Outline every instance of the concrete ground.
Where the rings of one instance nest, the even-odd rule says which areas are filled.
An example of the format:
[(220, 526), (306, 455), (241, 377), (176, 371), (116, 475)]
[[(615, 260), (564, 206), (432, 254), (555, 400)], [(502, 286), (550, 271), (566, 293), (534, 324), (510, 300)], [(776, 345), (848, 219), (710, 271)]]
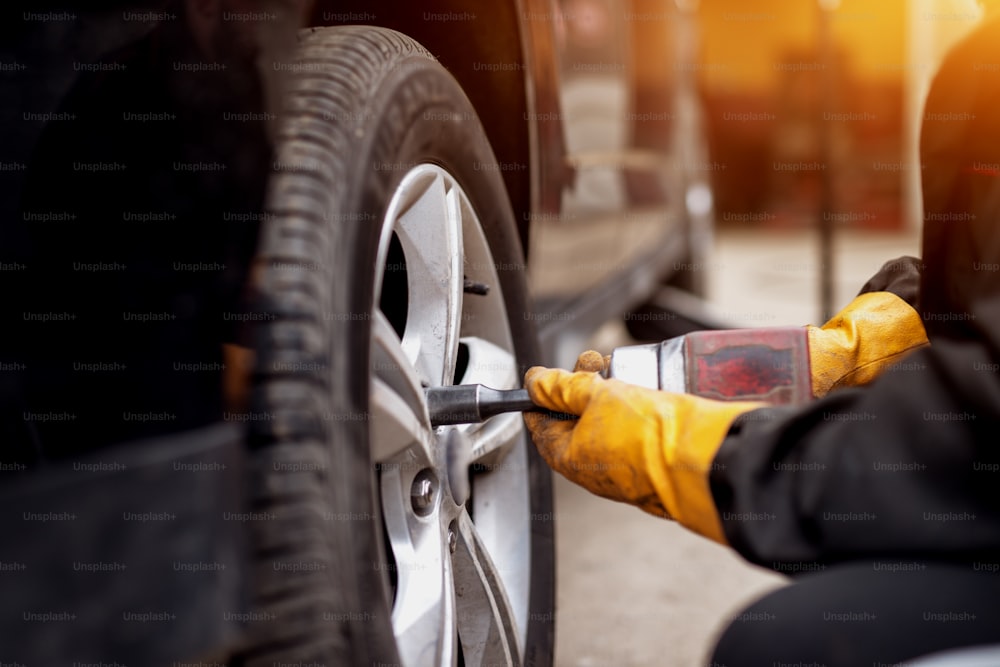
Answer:
[[(556, 664), (565, 667), (686, 667), (706, 664), (716, 637), (739, 610), (764, 593), (785, 584), (785, 578), (745, 563), (734, 552), (631, 507), (603, 500), (558, 477), (556, 481), (557, 581)], [(726, 231), (720, 232), (708, 263), (709, 301), (719, 315), (739, 326), (780, 326), (819, 322), (816, 238), (809, 232), (780, 230)], [(920, 256), (917, 233), (879, 234), (841, 231), (835, 245), (835, 309), (845, 305), (883, 262), (904, 254)], [(597, 334), (591, 345), (603, 352), (630, 342), (621, 324), (611, 324)]]

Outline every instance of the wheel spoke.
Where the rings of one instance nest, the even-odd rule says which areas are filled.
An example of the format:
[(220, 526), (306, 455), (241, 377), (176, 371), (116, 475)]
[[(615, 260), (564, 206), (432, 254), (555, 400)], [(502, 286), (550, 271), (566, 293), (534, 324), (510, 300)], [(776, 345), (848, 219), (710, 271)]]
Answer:
[(510, 665), (519, 663), (520, 650), (518, 646), (515, 617), (495, 567), (474, 526), (467, 513), (463, 511), (457, 521), (457, 548), (453, 557), (454, 563), (455, 589), (459, 639), (462, 646), (465, 664), (472, 666), (489, 665)]
[(471, 463), (487, 467), (499, 465), (507, 453), (513, 449), (517, 444), (524, 428), (523, 418), (520, 413), (509, 413), (494, 417), (479, 426), (469, 428), (466, 433), (471, 441)]
[(379, 378), (373, 378), (370, 395), (371, 417), (371, 460), (383, 466), (392, 463), (404, 462), (410, 465), (429, 465), (434, 459), (431, 442), (432, 438), (426, 409), (419, 417), (395, 390)]
[(398, 394), (414, 413), (422, 415), (427, 413), (426, 402), (420, 378), (403, 350), (401, 341), (382, 311), (377, 309), (374, 314), (373, 329), (372, 360), (373, 375), (382, 381)]
[(406, 328), (402, 341), (402, 347), (407, 357), (432, 385), (449, 384), (453, 381), (463, 300), (462, 235), (460, 196), (454, 189), (449, 191), (443, 178), (436, 171), (417, 171), (408, 176), (414, 182), (402, 184), (415, 199), (397, 219), (395, 228), (406, 257), (409, 303)]
[(400, 656), (404, 665), (454, 665), (457, 661), (457, 629), (453, 565), (449, 554), (448, 531), (441, 528), (440, 508), (427, 516), (418, 518), (408, 510), (410, 501), (403, 490), (409, 486), (410, 471), (402, 467), (383, 470), (381, 481), (386, 527), (395, 561), (397, 588), (392, 620)]
[(483, 384), (498, 389), (514, 388), (518, 383), (518, 365), (513, 353), (489, 341), (479, 337), (468, 336), (461, 339), (461, 343), (468, 349), (468, 364), (462, 378), (456, 378), (456, 383), (468, 384), (473, 383)]
[[(471, 515), (474, 519), (477, 533), (496, 568), (514, 612), (515, 627), (521, 629), (520, 640), (524, 641), (528, 620), (529, 570), (523, 564), (530, 561), (530, 539), (520, 529), (531, 513), (527, 452), (528, 436), (522, 428), (518, 438), (519, 443), (504, 456), (502, 465), (488, 466), (483, 473), (472, 476), (473, 489)], [(532, 520), (545, 521), (552, 518), (539, 515)]]
[(453, 383), (455, 379), (455, 372), (463, 319), (465, 277), (463, 268), (464, 262), (463, 215), (466, 210), (463, 206), (463, 196), (460, 189), (453, 187), (447, 191), (447, 226), (452, 244), (449, 248), (450, 271), (447, 287), (450, 297), (448, 318), (445, 322), (445, 347), (444, 352), (445, 366), (443, 374), (443, 381)]

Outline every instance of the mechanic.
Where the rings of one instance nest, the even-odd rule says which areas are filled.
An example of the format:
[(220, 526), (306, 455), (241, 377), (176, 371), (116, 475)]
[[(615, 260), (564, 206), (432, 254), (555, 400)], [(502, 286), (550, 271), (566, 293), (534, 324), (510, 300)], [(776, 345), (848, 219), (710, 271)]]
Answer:
[(524, 415), (539, 451), (553, 469), (598, 495), (639, 506), (736, 550), (750, 562), (797, 575), (793, 583), (755, 602), (728, 625), (714, 650), (713, 665), (889, 665), (949, 649), (1000, 643), (1000, 228), (1000, 74), (997, 70), (1000, 20), (992, 16), (947, 55), (926, 100), (921, 140), (925, 216), (922, 264), (909, 258), (888, 263), (854, 301), (822, 328), (809, 328), (813, 390), (818, 399), (802, 407), (771, 407), (749, 402), (723, 402), (647, 389), (600, 377), (601, 356), (591, 351), (581, 356), (576, 373), (533, 367), (524, 382), (535, 403), (579, 416), (578, 420), (560, 421), (537, 414)]

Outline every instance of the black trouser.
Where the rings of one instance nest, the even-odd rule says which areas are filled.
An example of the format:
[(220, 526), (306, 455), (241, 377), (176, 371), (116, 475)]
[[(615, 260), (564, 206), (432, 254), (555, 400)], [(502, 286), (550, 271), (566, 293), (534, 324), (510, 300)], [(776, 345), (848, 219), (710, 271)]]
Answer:
[(767, 595), (737, 615), (719, 640), (711, 664), (715, 667), (780, 667), (784, 665), (821, 665), (827, 667), (872, 667), (891, 665), (939, 651), (982, 644), (1000, 644), (1000, 563), (994, 560), (965, 564), (922, 562), (881, 561), (841, 565), (795, 579), (791, 585)]

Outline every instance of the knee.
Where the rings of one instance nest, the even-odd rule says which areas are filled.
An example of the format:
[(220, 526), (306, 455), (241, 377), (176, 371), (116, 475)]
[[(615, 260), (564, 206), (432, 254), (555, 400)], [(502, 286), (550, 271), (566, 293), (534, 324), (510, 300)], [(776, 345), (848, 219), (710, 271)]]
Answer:
[(712, 667), (733, 667), (770, 665), (776, 661), (802, 665), (823, 664), (833, 637), (824, 633), (830, 629), (829, 624), (807, 622), (812, 615), (803, 607), (797, 586), (793, 584), (770, 593), (734, 615), (718, 640), (709, 663)]
[(709, 667), (738, 667), (742, 665), (755, 665), (768, 664), (773, 658), (774, 647), (787, 639), (788, 633), (779, 628), (781, 620), (765, 603), (765, 598), (735, 614), (718, 639), (709, 663)]

